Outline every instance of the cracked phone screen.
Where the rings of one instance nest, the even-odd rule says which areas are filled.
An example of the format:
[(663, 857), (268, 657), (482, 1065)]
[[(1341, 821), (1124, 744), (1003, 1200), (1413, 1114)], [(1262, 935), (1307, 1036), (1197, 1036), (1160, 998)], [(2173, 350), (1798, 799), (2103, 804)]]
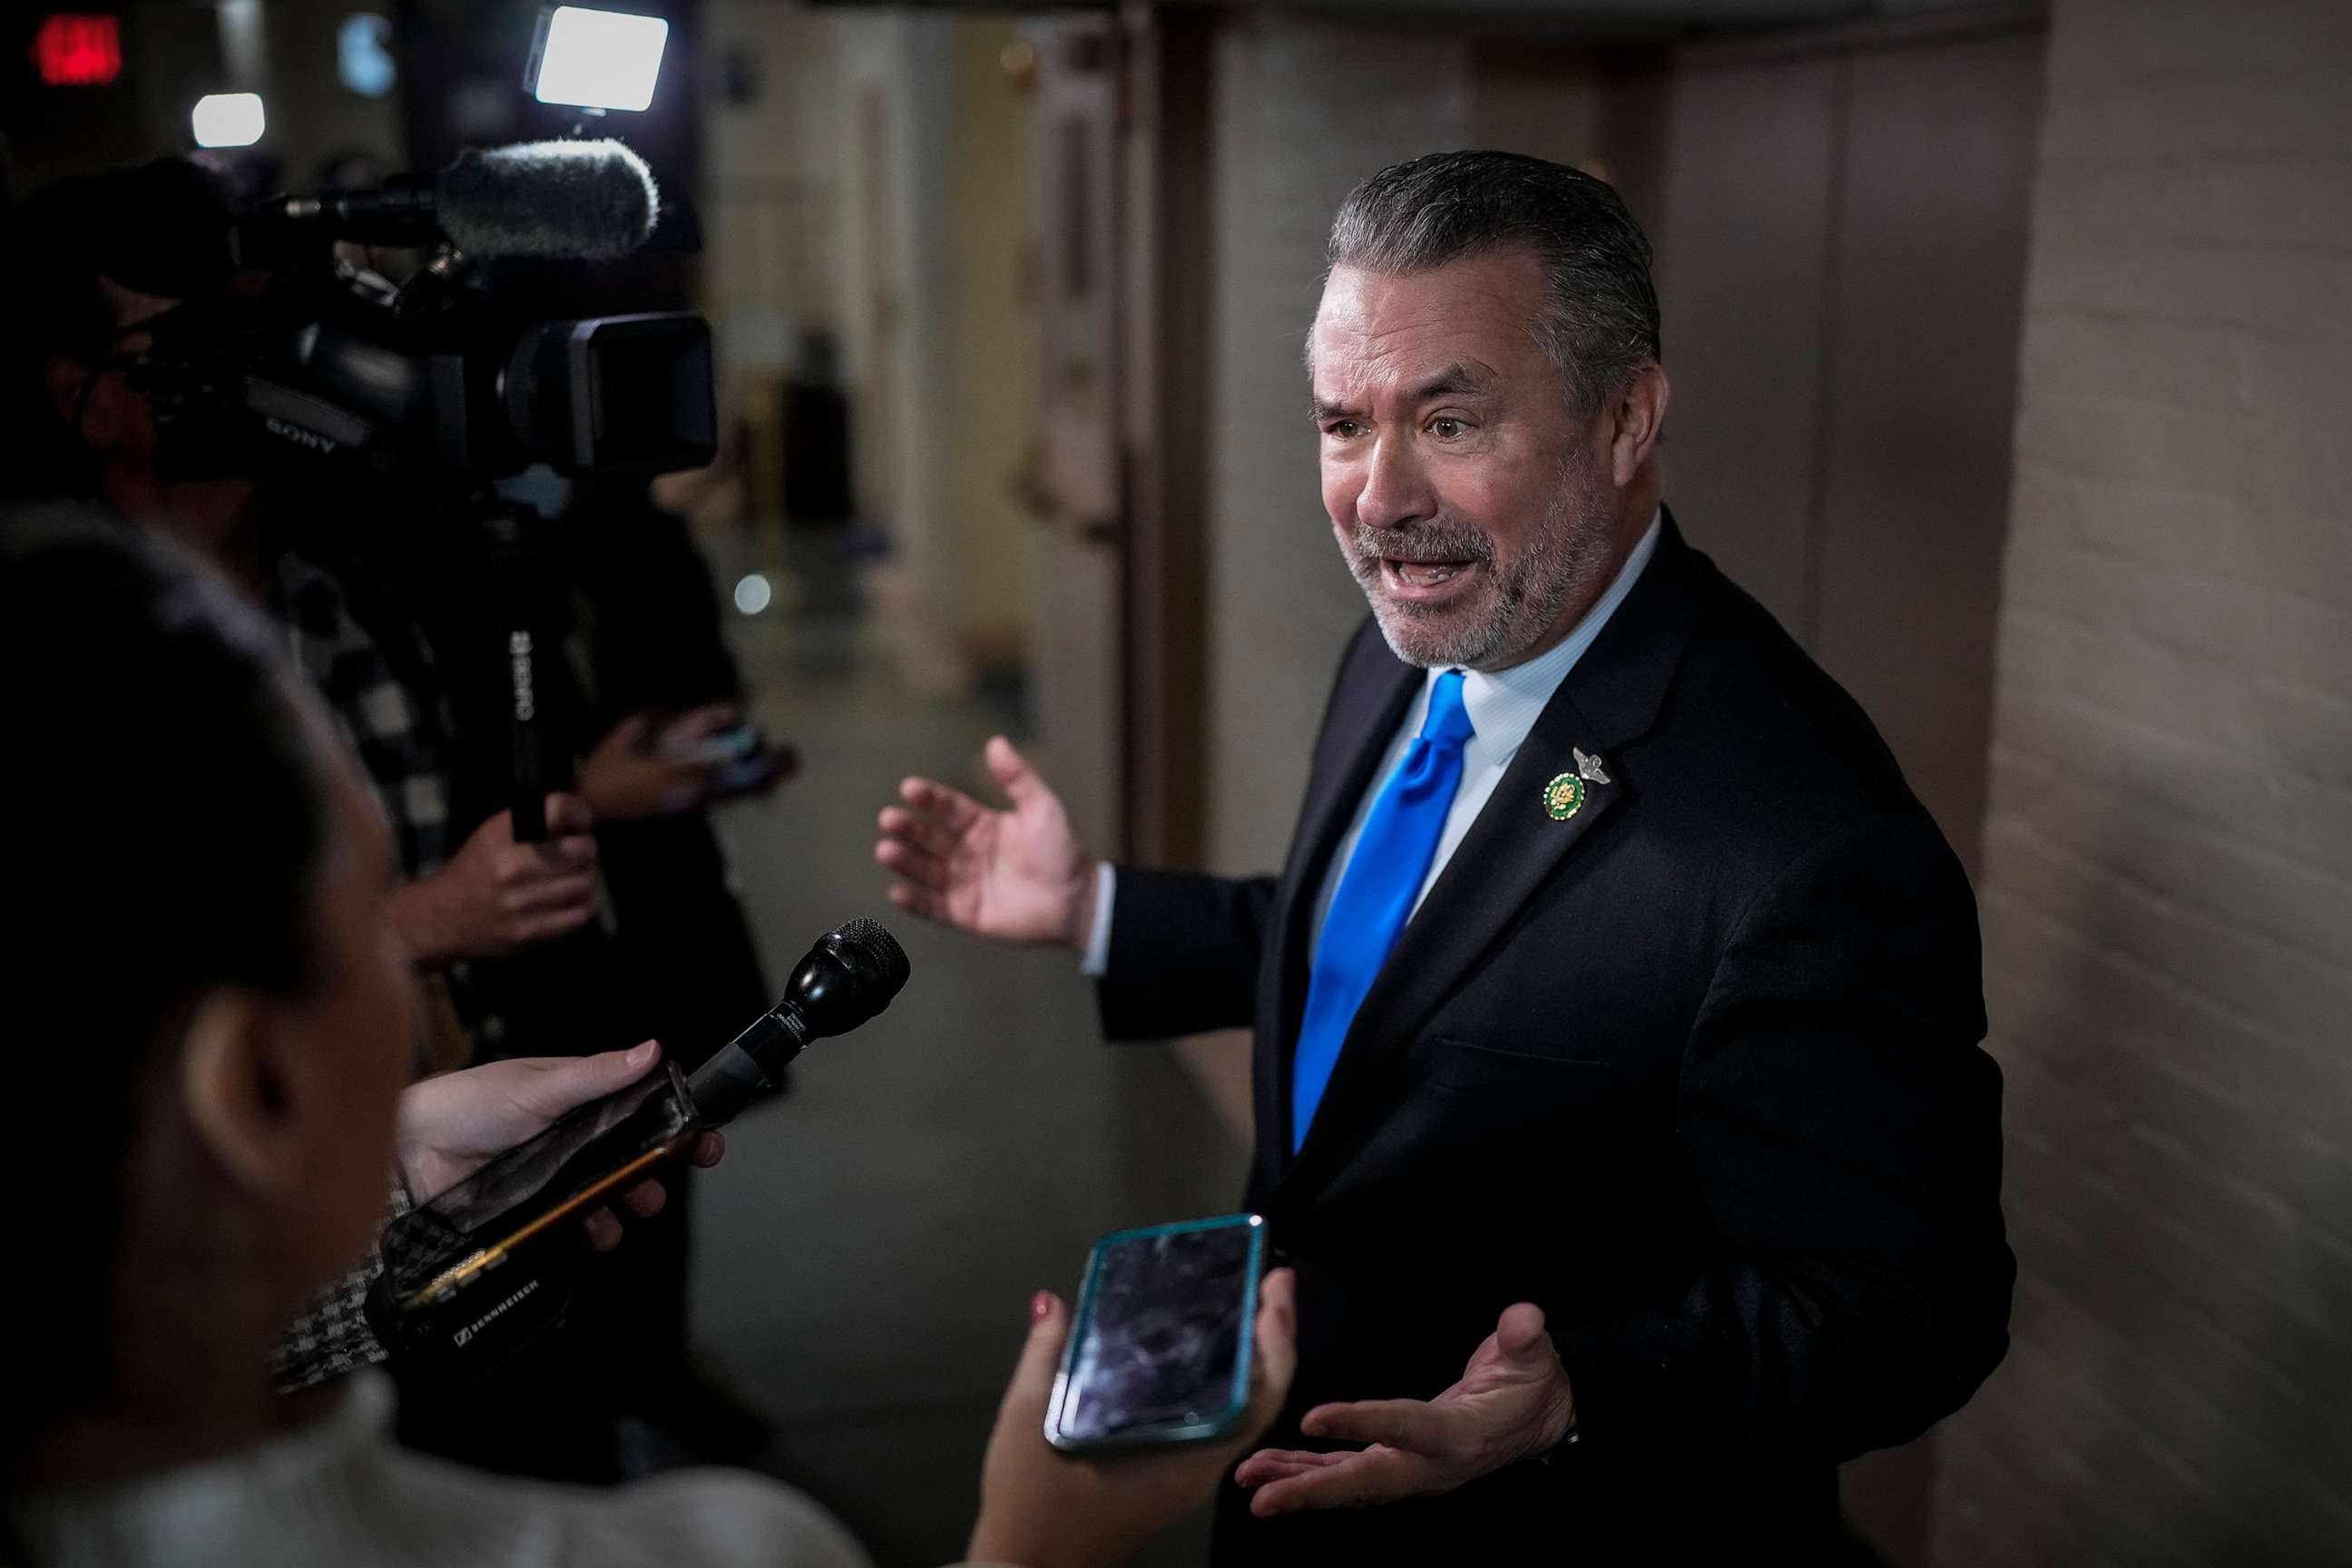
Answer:
[(1061, 1427), (1072, 1438), (1102, 1438), (1123, 1431), (1200, 1421), (1223, 1412), (1232, 1404), (1253, 1240), (1250, 1226), (1235, 1225), (1142, 1237), (1107, 1248), (1100, 1254), (1087, 1322), (1082, 1322)]

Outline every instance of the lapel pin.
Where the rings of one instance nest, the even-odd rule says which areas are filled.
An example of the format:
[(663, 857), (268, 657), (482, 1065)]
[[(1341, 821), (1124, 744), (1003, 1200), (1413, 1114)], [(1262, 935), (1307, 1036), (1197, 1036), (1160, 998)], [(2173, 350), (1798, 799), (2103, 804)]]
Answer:
[(1579, 748), (1571, 748), (1577, 765), (1577, 774), (1582, 780), (1605, 785), (1613, 783), (1605, 770), (1602, 759), (1599, 755), (1586, 753)]
[(1543, 790), (1543, 802), (1546, 812), (1554, 820), (1564, 821), (1575, 816), (1584, 802), (1587, 791), (1585, 780), (1576, 773), (1561, 773), (1549, 781)]

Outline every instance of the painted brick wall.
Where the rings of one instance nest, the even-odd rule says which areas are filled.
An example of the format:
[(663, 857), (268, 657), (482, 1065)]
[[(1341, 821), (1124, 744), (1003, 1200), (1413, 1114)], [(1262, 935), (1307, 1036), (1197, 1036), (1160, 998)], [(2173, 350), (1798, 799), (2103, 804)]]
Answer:
[(1943, 1436), (1933, 1559), (1950, 1565), (2352, 1563), (2352, 6), (2332, 0), (2056, 0), (2022, 343), (2015, 478), (2002, 603), (1982, 902), (1993, 1047), (2008, 1077), (2008, 1215), (2021, 1268), (2009, 1363)]

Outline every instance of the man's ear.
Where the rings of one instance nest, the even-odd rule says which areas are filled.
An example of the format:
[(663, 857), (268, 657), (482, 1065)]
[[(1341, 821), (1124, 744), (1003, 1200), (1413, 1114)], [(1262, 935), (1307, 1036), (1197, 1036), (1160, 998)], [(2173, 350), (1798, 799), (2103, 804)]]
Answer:
[(1612, 409), (1613, 426), (1611, 451), (1613, 483), (1621, 489), (1632, 484), (1654, 452), (1672, 393), (1664, 367), (1653, 363), (1635, 375), (1622, 390)]
[(199, 1141), (236, 1184), (257, 1194), (279, 1198), (299, 1188), (308, 1175), (294, 1074), (281, 1045), (278, 1011), (267, 997), (246, 988), (227, 986), (212, 990), (200, 1002), (184, 1035), (180, 1051), (182, 1105)]
[(120, 412), (106, 384), (90, 385), (93, 377), (103, 375), (103, 371), (75, 356), (61, 353), (50, 355), (43, 366), (43, 386), (48, 401), (59, 422), (72, 430), (76, 438), (94, 451), (104, 452), (118, 445), (121, 438)]

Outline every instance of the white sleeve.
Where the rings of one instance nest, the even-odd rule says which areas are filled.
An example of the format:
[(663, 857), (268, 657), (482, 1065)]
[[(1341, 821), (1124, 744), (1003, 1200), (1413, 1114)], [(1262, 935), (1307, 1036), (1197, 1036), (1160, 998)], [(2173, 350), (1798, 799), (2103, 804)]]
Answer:
[(1081, 973), (1089, 978), (1098, 979), (1107, 974), (1115, 888), (1115, 871), (1109, 861), (1098, 862), (1096, 873), (1096, 894), (1091, 926), (1082, 961)]

